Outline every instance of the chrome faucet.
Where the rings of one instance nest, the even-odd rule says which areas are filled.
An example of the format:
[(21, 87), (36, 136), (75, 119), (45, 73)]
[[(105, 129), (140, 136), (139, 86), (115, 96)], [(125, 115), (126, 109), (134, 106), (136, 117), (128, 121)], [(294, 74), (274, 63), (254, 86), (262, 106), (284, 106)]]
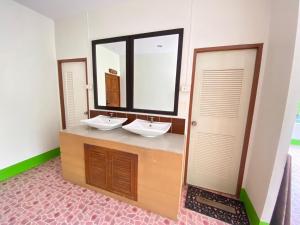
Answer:
[(112, 112), (109, 113), (110, 118), (112, 118), (114, 115), (114, 113)]
[(153, 123), (154, 121), (154, 117), (152, 116), (148, 117), (150, 118), (150, 123)]

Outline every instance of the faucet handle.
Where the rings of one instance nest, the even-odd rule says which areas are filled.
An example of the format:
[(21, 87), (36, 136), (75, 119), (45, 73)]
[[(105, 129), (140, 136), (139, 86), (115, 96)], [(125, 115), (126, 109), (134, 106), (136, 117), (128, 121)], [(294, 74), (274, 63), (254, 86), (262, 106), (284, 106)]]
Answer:
[(154, 117), (153, 116), (149, 116), (151, 124), (152, 123), (154, 122)]

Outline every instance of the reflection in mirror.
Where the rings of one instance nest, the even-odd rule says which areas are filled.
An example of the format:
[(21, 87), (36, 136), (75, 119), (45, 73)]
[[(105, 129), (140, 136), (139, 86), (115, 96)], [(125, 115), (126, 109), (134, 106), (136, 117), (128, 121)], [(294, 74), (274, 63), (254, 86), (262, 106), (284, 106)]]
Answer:
[(170, 35), (166, 35), (153, 37), (134, 39), (134, 95), (133, 108), (138, 109), (170, 111), (174, 111), (174, 101), (176, 77), (177, 61), (179, 34), (174, 34)]
[(100, 44), (96, 44), (96, 59), (97, 79), (98, 101), (98, 106), (122, 107), (126, 107), (126, 42), (124, 41), (110, 43)]

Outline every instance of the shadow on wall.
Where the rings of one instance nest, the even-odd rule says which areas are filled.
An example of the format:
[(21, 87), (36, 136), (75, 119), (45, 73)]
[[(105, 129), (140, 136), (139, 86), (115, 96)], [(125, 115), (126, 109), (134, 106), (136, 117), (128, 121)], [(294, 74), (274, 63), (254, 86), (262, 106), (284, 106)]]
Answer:
[(285, 167), (284, 173), (279, 192), (274, 210), (270, 225), (290, 225), (291, 223), (291, 172), (291, 157), (289, 154), (287, 160)]

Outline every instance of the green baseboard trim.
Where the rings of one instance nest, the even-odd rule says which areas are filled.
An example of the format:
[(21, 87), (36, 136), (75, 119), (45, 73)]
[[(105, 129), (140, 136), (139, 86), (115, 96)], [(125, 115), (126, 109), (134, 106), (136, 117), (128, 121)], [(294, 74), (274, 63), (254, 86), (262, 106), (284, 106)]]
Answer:
[(271, 225), (269, 223), (262, 221), (260, 221), (259, 225)]
[(18, 163), (8, 167), (0, 170), (0, 181), (3, 181), (8, 179), (19, 174), (38, 166), (51, 159), (56, 157), (60, 155), (60, 148), (56, 148), (51, 150), (31, 158)]
[(252, 203), (245, 189), (243, 188), (242, 187), (240, 194), (240, 200), (243, 202), (246, 209), (247, 214), (250, 221), (251, 225), (269, 225), (269, 223), (265, 222), (260, 220)]
[(300, 146), (300, 140), (296, 139), (292, 139), (291, 141), (291, 145), (293, 145)]

